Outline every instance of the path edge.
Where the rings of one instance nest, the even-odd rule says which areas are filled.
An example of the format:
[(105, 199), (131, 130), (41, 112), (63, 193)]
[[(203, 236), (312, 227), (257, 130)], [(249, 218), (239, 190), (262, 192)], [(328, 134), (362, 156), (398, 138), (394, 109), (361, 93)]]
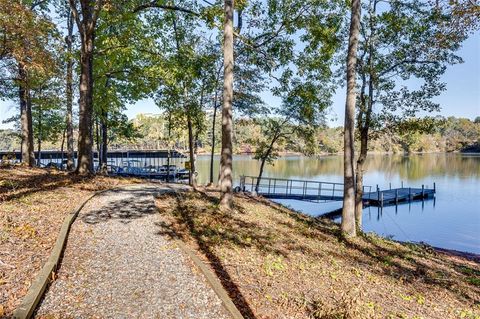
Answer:
[(57, 239), (48, 259), (42, 268), (32, 282), (26, 294), (22, 299), (20, 303), (13, 312), (13, 318), (20, 319), (27, 319), (31, 318), (43, 295), (48, 285), (49, 285), (52, 273), (56, 270), (60, 262), (68, 237), (72, 225), (79, 213), (83, 208), (91, 199), (100, 194), (116, 188), (112, 188), (98, 191), (91, 195), (65, 217), (59, 232)]
[(195, 265), (201, 272), (204, 276), (208, 283), (222, 302), (225, 309), (229, 312), (233, 319), (245, 319), (241, 313), (238, 309), (217, 277), (203, 261), (196, 255), (194, 251), (189, 248), (183, 241), (179, 239), (174, 239), (176, 244), (192, 261)]

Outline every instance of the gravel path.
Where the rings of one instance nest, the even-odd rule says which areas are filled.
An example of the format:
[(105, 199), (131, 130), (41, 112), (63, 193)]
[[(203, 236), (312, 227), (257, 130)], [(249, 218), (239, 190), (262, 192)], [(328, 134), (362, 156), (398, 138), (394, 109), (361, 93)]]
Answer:
[(220, 300), (191, 262), (168, 238), (160, 234), (157, 224), (162, 221), (154, 206), (154, 194), (165, 190), (160, 186), (142, 185), (127, 187), (99, 195), (86, 205), (73, 225), (60, 269), (57, 274), (58, 278), (51, 285), (36, 313), (36, 318), (230, 318)]

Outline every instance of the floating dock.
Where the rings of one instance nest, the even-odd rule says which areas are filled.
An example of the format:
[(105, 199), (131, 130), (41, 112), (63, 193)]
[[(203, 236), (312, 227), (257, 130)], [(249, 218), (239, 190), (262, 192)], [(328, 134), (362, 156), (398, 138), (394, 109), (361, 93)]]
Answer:
[[(282, 179), (278, 178), (262, 177), (257, 189), (258, 178), (250, 176), (241, 176), (239, 190), (254, 192), (266, 198), (273, 199), (285, 199), (309, 201), (343, 201), (343, 184), (339, 183), (290, 179)], [(376, 191), (372, 191), (372, 186), (364, 186), (362, 199), (365, 205), (370, 206), (383, 206), (400, 204), (405, 202), (433, 198), (436, 192), (435, 183), (433, 183), (433, 189), (426, 188), (423, 184), (421, 188), (404, 187), (402, 182), (402, 187), (385, 190), (380, 190), (377, 185)]]
[(433, 197), (436, 191), (434, 182), (434, 189), (428, 189), (424, 187), (420, 188), (398, 188), (386, 190), (379, 190), (375, 192), (369, 192), (363, 194), (363, 200), (366, 205), (375, 206), (380, 206), (393, 205), (398, 204), (402, 202), (406, 202), (416, 200), (420, 200), (429, 198)]

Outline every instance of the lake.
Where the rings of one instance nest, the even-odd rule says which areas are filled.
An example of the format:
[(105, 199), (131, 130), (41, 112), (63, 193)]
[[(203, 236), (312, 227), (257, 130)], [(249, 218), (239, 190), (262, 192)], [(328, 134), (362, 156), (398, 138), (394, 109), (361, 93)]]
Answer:
[[(405, 187), (419, 187), (423, 184), (432, 187), (435, 181), (437, 191), (435, 200), (417, 201), (396, 206), (389, 206), (382, 209), (375, 207), (364, 208), (364, 230), (401, 241), (424, 242), (438, 247), (476, 253), (480, 253), (480, 154), (423, 154), (406, 156), (394, 155), (372, 155), (367, 158), (364, 183), (374, 187), (378, 184), (381, 189), (388, 189), (391, 182), (392, 188), (400, 187), (403, 180)], [(307, 157), (296, 156), (278, 158), (273, 164), (266, 167), (264, 177), (271, 177), (335, 182), (343, 183), (343, 169), (342, 156)], [(317, 216), (342, 207), (342, 202), (322, 202), (318, 203), (290, 200), (278, 200), (278, 202), (313, 216)], [(234, 156), (234, 184), (238, 185), (240, 175), (257, 175), (260, 163), (249, 156)], [(209, 178), (209, 156), (198, 156), (199, 183), (207, 183)], [(218, 165), (219, 157), (215, 157), (215, 177), (218, 177)]]

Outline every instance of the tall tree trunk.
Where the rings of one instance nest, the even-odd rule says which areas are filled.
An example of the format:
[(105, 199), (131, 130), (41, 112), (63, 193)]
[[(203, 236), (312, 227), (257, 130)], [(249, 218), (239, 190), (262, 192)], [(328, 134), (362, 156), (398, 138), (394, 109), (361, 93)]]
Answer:
[(360, 104), (358, 109), (357, 122), (357, 128), (360, 133), (361, 143), (361, 147), (360, 154), (357, 160), (357, 164), (355, 174), (356, 189), (355, 196), (355, 218), (357, 231), (361, 231), (362, 226), (363, 206), (363, 169), (366, 156), (367, 154), (363, 155), (363, 124), (365, 120), (366, 100), (366, 96), (365, 92), (366, 88), (366, 76), (364, 71), (362, 70), (361, 76), (362, 82), (360, 93)]
[(212, 138), (211, 143), (212, 143), (211, 147), (210, 162), (210, 184), (213, 184), (214, 168), (214, 158), (215, 146), (216, 138), (215, 134), (216, 124), (216, 116), (218, 107), (217, 102), (218, 94), (218, 90), (216, 90), (215, 94), (213, 119), (212, 128)]
[[(108, 107), (105, 107), (105, 109), (102, 108), (100, 118), (100, 130), (101, 138), (99, 150), (99, 168), (102, 173), (105, 174), (107, 173), (107, 162), (108, 140), (108, 129), (107, 125), (108, 121)], [(105, 91), (110, 87), (110, 80), (112, 79), (108, 75), (105, 84)], [(97, 130), (98, 133), (98, 127)]]
[(41, 140), (40, 135), (37, 140), (37, 155), (38, 157), (37, 162), (37, 166), (40, 167), (41, 167)]
[(266, 161), (270, 155), (274, 145), (280, 136), (280, 132), (279, 132), (275, 134), (271, 142), (267, 151), (263, 157), (262, 155), (261, 162), (259, 173), (257, 180), (257, 182), (255, 188), (255, 192), (258, 192), (260, 184), (264, 169), (264, 166)]
[(42, 131), (42, 110), (40, 106), (38, 108), (38, 119), (37, 146), (37, 166), (40, 167), (41, 165), (41, 149)]
[(360, 154), (357, 160), (356, 181), (356, 207), (355, 216), (357, 224), (357, 229), (361, 230), (362, 226), (363, 202), (362, 198), (363, 196), (363, 184), (364, 166), (368, 152), (368, 137), (371, 119), (371, 115), (373, 107), (373, 84), (371, 78), (369, 81), (369, 92), (368, 105), (365, 114), (364, 121), (360, 129)]
[(222, 114), (222, 145), (220, 167), (220, 183), (221, 197), (220, 206), (222, 209), (231, 210), (233, 205), (232, 168), (233, 151), (232, 144), (232, 134), (233, 122), (232, 118), (233, 100), (233, 73), (234, 63), (233, 40), (233, 22), (234, 0), (225, 0), (224, 3), (225, 16), (224, 23), (224, 78), (223, 103)]
[(357, 50), (359, 33), (360, 19), (360, 0), (352, 0), (351, 7), (351, 15), (347, 61), (347, 90), (345, 112), (344, 145), (344, 193), (341, 228), (343, 234), (347, 237), (352, 237), (356, 236), (355, 216), (355, 188), (354, 145), (355, 115), (356, 94), (355, 90), (356, 82), (356, 70)]
[(362, 227), (363, 205), (363, 181), (364, 165), (366, 160), (367, 152), (367, 137), (366, 139), (364, 131), (360, 132), (361, 137), (361, 141), (360, 154), (357, 160), (356, 173), (356, 181), (355, 210), (355, 219), (356, 223), (357, 231), (361, 231)]
[(218, 106), (218, 92), (219, 94), (218, 86), (220, 78), (221, 71), (223, 65), (221, 65), (218, 70), (216, 75), (216, 79), (214, 89), (215, 87), (214, 102), (214, 107), (213, 105), (214, 111), (213, 115), (212, 128), (211, 152), (210, 161), (210, 184), (213, 185), (214, 167), (214, 155), (215, 151), (216, 135), (215, 131), (216, 129), (216, 121)]
[(360, 154), (357, 160), (356, 177), (355, 211), (356, 227), (358, 231), (362, 231), (363, 203), (363, 185), (364, 167), (368, 151), (368, 138), (371, 121), (371, 116), (373, 108), (374, 82), (374, 41), (376, 28), (374, 22), (374, 16), (376, 12), (377, 0), (373, 0), (370, 4), (369, 12), (370, 16), (370, 29), (371, 33), (368, 43), (368, 56), (367, 63), (369, 76), (368, 87), (368, 102), (365, 96), (366, 76), (364, 71), (362, 71), (362, 76), (361, 105), (359, 112), (359, 118), (362, 114), (362, 119), (358, 124), (360, 135)]
[(190, 166), (189, 183), (194, 189), (197, 187), (196, 174), (195, 176), (196, 170), (194, 143), (193, 126), (190, 114), (187, 110), (187, 112), (188, 138), (189, 156), (190, 162)]
[(35, 164), (34, 148), (33, 135), (32, 114), (30, 94), (30, 90), (28, 84), (27, 72), (23, 63), (19, 63), (18, 67), (19, 77), (19, 92), (20, 107), (21, 121), (21, 133), (22, 143), (21, 148), (22, 162), (32, 168)]
[[(103, 5), (103, 0), (69, 0), (69, 4), (81, 36), (80, 65), (80, 80), (79, 91), (80, 95), (79, 108), (79, 124), (78, 147), (78, 156), (76, 173), (81, 174), (89, 174), (93, 173), (93, 155), (92, 151), (93, 143), (92, 117), (93, 109), (93, 65), (94, 43), (96, 23)], [(81, 16), (77, 7), (77, 2), (80, 2)]]
[(73, 125), (73, 58), (72, 56), (73, 52), (72, 48), (73, 40), (73, 15), (70, 11), (69, 17), (67, 21), (68, 30), (68, 34), (66, 38), (67, 50), (67, 63), (66, 86), (66, 122), (67, 144), (67, 170), (70, 171), (74, 170), (74, 148)]
[(86, 37), (82, 44), (81, 57), (80, 93), (79, 114), (78, 158), (77, 173), (82, 174), (88, 174), (93, 173), (93, 154), (92, 150), (93, 144), (92, 116), (93, 110), (93, 34)]
[(168, 144), (167, 163), (167, 169), (166, 182), (168, 183), (170, 180), (170, 162), (171, 154), (170, 150), (171, 134), (171, 114), (171, 110), (169, 110), (168, 123)]
[(108, 141), (108, 123), (107, 125), (108, 114), (105, 110), (102, 115), (100, 123), (101, 137), (101, 144), (100, 155), (101, 155), (99, 159), (101, 169), (103, 174), (107, 173), (107, 167), (108, 163), (107, 163)]
[(63, 169), (64, 158), (64, 151), (65, 137), (67, 129), (67, 127), (66, 126), (62, 134), (61, 151), (61, 161), (60, 166), (63, 171), (64, 167)]

